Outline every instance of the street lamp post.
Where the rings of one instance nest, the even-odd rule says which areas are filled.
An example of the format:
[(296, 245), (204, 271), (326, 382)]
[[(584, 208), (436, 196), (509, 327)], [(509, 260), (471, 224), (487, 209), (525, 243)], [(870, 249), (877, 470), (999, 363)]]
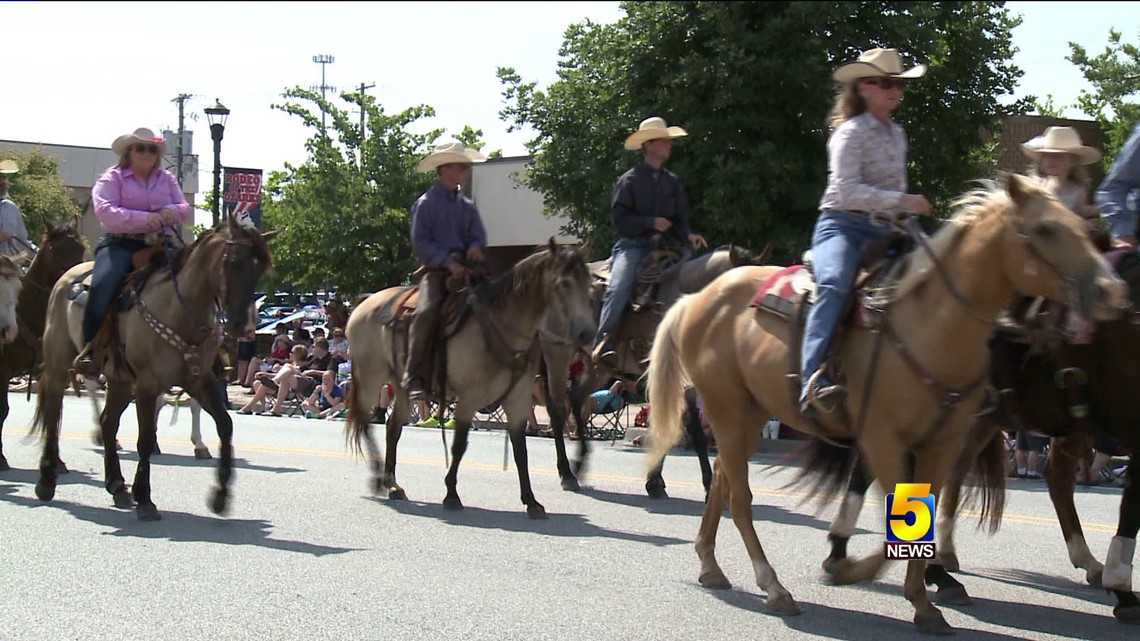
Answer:
[(230, 111), (217, 100), (214, 105), (205, 109), (213, 142), (214, 160), (213, 207), (212, 213), (213, 225), (217, 226), (220, 221), (220, 193), (221, 171), (220, 156), (221, 142), (223, 138), (225, 124)]

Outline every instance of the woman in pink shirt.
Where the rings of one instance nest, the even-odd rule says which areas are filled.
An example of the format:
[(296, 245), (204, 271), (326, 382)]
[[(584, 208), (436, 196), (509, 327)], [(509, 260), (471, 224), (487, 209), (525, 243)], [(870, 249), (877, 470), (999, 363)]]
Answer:
[(132, 256), (135, 252), (159, 241), (158, 232), (163, 229), (162, 242), (166, 242), (180, 224), (190, 219), (191, 210), (174, 175), (158, 166), (165, 153), (165, 141), (148, 128), (139, 128), (132, 133), (117, 137), (110, 148), (119, 156), (119, 162), (104, 172), (92, 188), (94, 210), (103, 232), (95, 251), (92, 282), (84, 312), (83, 329), (86, 346), (74, 363), (77, 372), (88, 377), (98, 376), (101, 363), (95, 363), (92, 356), (92, 343), (121, 283), (132, 269)]

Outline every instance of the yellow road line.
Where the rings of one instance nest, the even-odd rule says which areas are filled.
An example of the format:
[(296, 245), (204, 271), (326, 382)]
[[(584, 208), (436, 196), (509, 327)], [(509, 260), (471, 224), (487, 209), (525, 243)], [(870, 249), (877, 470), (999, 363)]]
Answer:
[[(329, 458), (348, 459), (358, 458), (355, 454), (347, 450), (339, 452), (331, 450), (247, 444), (235, 445), (235, 453), (242, 451), (306, 455)], [(1001, 521), (1060, 527), (1055, 515), (1045, 516), (1004, 512)], [(796, 492), (764, 487), (752, 486), (751, 491), (756, 495), (793, 499), (807, 499), (807, 492)], [(644, 478), (590, 471), (589, 478), (632, 484), (644, 486)], [(400, 455), (399, 464), (404, 465), (409, 464), (445, 468), (442, 456), (431, 458)], [(1081, 522), (1083, 530), (1115, 534), (1118, 525), (1096, 522)], [(470, 460), (463, 463), (463, 467), (491, 471), (503, 471), (502, 465)], [(530, 465), (529, 473), (547, 476), (557, 476), (557, 469)], [(63, 432), (60, 439), (90, 441), (90, 433)], [(684, 481), (669, 481), (669, 486), (703, 489), (702, 483)], [(980, 511), (960, 510), (959, 516), (965, 518), (978, 518)], [(869, 497), (864, 505), (882, 506), (884, 502)], [(513, 457), (509, 463), (513, 468)]]

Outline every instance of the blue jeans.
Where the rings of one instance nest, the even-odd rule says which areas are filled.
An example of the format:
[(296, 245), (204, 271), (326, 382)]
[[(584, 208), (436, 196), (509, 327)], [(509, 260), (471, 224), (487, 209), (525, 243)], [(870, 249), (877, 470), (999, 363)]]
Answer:
[[(812, 267), (816, 289), (815, 299), (805, 321), (801, 361), (801, 401), (806, 397), (808, 381), (821, 365), (830, 344), (830, 340), (854, 284), (863, 249), (869, 241), (890, 232), (889, 226), (872, 224), (866, 215), (828, 209), (820, 214), (815, 226), (812, 239)], [(832, 383), (821, 377), (821, 384), (826, 385)]]
[(146, 243), (141, 240), (125, 238), (110, 238), (104, 235), (100, 239), (95, 251), (92, 281), (83, 315), (83, 331), (85, 343), (90, 343), (96, 335), (121, 283), (132, 270), (132, 256), (134, 252), (147, 247)]
[(595, 347), (601, 342), (604, 336), (615, 329), (625, 307), (629, 305), (641, 264), (653, 249), (652, 241), (647, 238), (620, 238), (614, 245), (612, 252), (612, 266), (610, 278), (604, 295), (600, 319), (595, 339)]

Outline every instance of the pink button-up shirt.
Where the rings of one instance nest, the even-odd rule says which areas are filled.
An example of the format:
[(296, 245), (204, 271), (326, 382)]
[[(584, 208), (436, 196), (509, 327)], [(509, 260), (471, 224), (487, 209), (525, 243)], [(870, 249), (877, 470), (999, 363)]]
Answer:
[(147, 217), (152, 212), (157, 212), (168, 206), (173, 206), (177, 213), (178, 222), (184, 223), (191, 219), (191, 209), (182, 192), (175, 177), (168, 170), (154, 169), (145, 183), (130, 167), (116, 166), (106, 171), (96, 182), (92, 190), (95, 213), (105, 232), (135, 234), (157, 231), (148, 224)]

